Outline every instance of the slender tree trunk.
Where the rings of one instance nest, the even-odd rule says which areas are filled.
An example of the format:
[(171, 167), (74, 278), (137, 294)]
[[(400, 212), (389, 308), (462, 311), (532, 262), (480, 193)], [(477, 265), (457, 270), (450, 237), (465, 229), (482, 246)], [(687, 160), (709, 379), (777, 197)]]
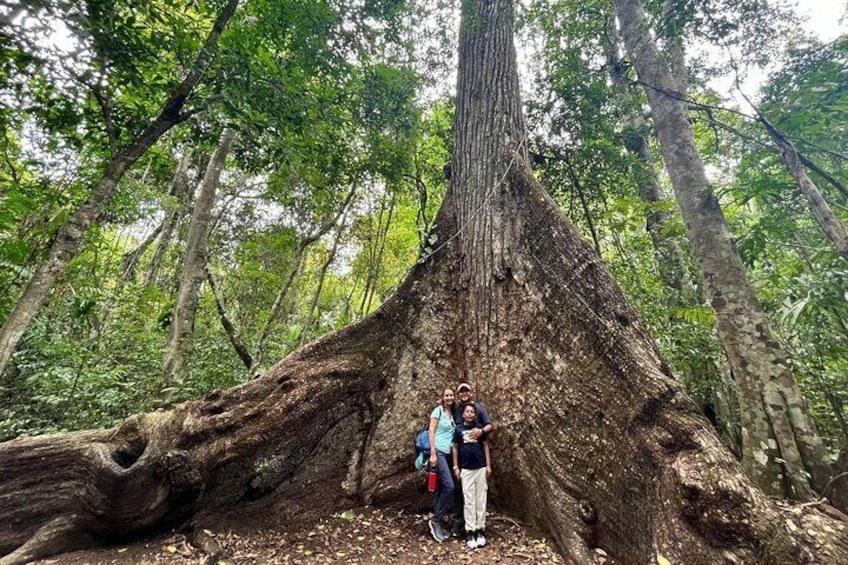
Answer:
[(760, 113), (759, 120), (777, 145), (782, 159), (788, 171), (793, 177), (800, 192), (806, 199), (810, 209), (826, 236), (843, 259), (848, 260), (848, 232), (843, 224), (833, 211), (820, 190), (806, 173), (802, 159), (792, 143)]
[(70, 217), (60, 230), (46, 257), (36, 270), (26, 288), (0, 330), (0, 373), (3, 372), (25, 331), (46, 300), (54, 282), (62, 275), (68, 262), (76, 255), (90, 226), (98, 219), (113, 197), (115, 188), (127, 170), (155, 143), (170, 129), (189, 117), (181, 112), (188, 97), (203, 76), (217, 48), (220, 35), (235, 11), (240, 0), (229, 0), (218, 16), (194, 64), (178, 87), (171, 93), (158, 115), (144, 131), (131, 143), (113, 156), (107, 165), (103, 176), (84, 203)]
[(121, 263), (123, 271), (123, 277), (133, 279), (138, 262), (142, 256), (162, 231), (162, 222), (135, 248), (131, 251), (124, 254), (121, 259)]
[(264, 362), (267, 342), (276, 323), (280, 318), (283, 311), (283, 307), (290, 291), (294, 280), (303, 262), (307, 249), (315, 240), (307, 238), (300, 241), (296, 249), (282, 287), (276, 296), (268, 315), (266, 322), (254, 345), (252, 356), (252, 364), (249, 370), (253, 377), (258, 377), (261, 373), (261, 366)]
[(602, 251), (599, 239), (592, 215), (589, 209), (588, 202), (585, 196), (582, 184), (571, 163), (568, 150), (567, 149), (563, 155), (563, 160), (565, 164), (567, 173), (574, 187), (580, 203), (583, 214), (591, 235), (596, 252), (601, 255)]
[(572, 563), (595, 563), (600, 551), (620, 565), (682, 563), (843, 564), (848, 551), (846, 525), (820, 505), (783, 507), (756, 490), (667, 371), (644, 327), (599, 258), (538, 185), (526, 159), (512, 36), (512, 3), (506, 0), (463, 0), (454, 177), (436, 224), (442, 246), (412, 270), (395, 295), (362, 321), (304, 346), (257, 380), (163, 411), (132, 417), (116, 429), (20, 439), (0, 444), (0, 553), (0, 565), (22, 563), (48, 553), (174, 527), (191, 518), (200, 529), (209, 518), (252, 529), (257, 515), (279, 516), (283, 528), (289, 515), (322, 515), (359, 503), (408, 502), (413, 479), (409, 454), (398, 446), (399, 433), (410, 437), (452, 374), (474, 382), (500, 428), (492, 443), (497, 504), (546, 529)]
[[(652, 243), (655, 258), (660, 273), (664, 281), (669, 287), (682, 292), (695, 293), (696, 289), (683, 259), (683, 254), (675, 239), (662, 233), (672, 214), (660, 209), (664, 201), (658, 178), (658, 174), (654, 166), (648, 139), (645, 133), (647, 126), (646, 121), (641, 113), (635, 106), (626, 75), (626, 70), (621, 60), (618, 33), (611, 18), (608, 33), (612, 41), (607, 58), (607, 66), (612, 84), (628, 106), (634, 108), (627, 117), (625, 144), (625, 149), (638, 160), (640, 166), (634, 172), (639, 197), (647, 207), (646, 228)], [(685, 74), (685, 68), (678, 71)], [(678, 54), (678, 58), (682, 59), (682, 55)]]
[[(370, 241), (371, 247), (369, 255), (369, 267), (362, 298), (359, 309), (359, 317), (363, 317), (369, 313), (379, 278), (387, 237), (393, 214), (396, 201), (396, 195), (392, 194), (387, 211), (381, 207), (380, 213), (378, 218), (377, 237)], [(385, 224), (383, 221), (385, 216)]]
[(327, 221), (310, 234), (302, 238), (298, 244), (283, 286), (276, 297), (264, 326), (254, 346), (252, 357), (253, 361), (250, 371), (254, 377), (259, 376), (261, 366), (264, 361), (266, 343), (270, 336), (274, 326), (281, 316), (286, 298), (303, 261), (308, 247), (325, 235), (335, 226), (350, 204), (356, 192), (355, 184), (348, 193), (336, 215)]
[(144, 285), (149, 286), (155, 280), (168, 248), (176, 224), (189, 206), (189, 200), (193, 191), (189, 190), (188, 171), (191, 161), (189, 154), (185, 153), (180, 160), (168, 190), (168, 196), (172, 197), (177, 200), (178, 204), (173, 210), (166, 207), (161, 226), (160, 234), (144, 278)]
[(804, 498), (813, 497), (813, 490), (821, 491), (831, 478), (832, 469), (822, 442), (810, 419), (805, 402), (795, 382), (790, 362), (773, 333), (748, 280), (719, 204), (708, 183), (684, 106), (679, 99), (678, 88), (650, 33), (642, 8), (638, 0), (615, 0), (614, 4), (625, 44), (648, 97), (661, 148), (694, 253), (703, 277), (706, 294), (715, 313), (718, 330), (739, 389), (743, 432), (743, 464), (749, 476), (766, 492)]
[(205, 269), (207, 280), (215, 298), (217, 310), (224, 330), (236, 353), (247, 369), (250, 370), (252, 366), (252, 358), (248, 350), (236, 329), (226, 313), (226, 302), (223, 293), (212, 272), (208, 265)]
[(333, 241), (333, 245), (320, 269), (319, 274), (318, 282), (314, 291), (298, 342), (299, 346), (304, 344), (308, 338), (313, 322), (313, 318), (323, 287), (327, 271), (335, 259), (339, 243), (342, 236), (342, 228), (344, 221), (342, 220)]
[(211, 220), (211, 213), (221, 174), (227, 157), (231, 149), (236, 133), (232, 128), (225, 128), (221, 135), (219, 144), (208, 166), (193, 210), (182, 268), (179, 289), (163, 360), (161, 386), (163, 390), (185, 382), (189, 373), (189, 356), (192, 348), (194, 325), (200, 288), (205, 277), (207, 242)]

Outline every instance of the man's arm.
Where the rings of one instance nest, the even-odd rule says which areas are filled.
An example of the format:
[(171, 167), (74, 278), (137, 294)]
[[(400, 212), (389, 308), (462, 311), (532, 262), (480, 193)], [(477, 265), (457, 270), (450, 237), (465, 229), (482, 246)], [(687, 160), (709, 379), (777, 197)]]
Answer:
[(479, 421), (482, 425), (483, 432), (486, 437), (490, 435), (494, 430), (494, 425), (492, 420), (488, 414), (485, 406), (481, 403), (477, 401), (477, 417)]
[(460, 472), (458, 452), (458, 447), (457, 443), (452, 443), (452, 448), (453, 470), (455, 477), (460, 477)]

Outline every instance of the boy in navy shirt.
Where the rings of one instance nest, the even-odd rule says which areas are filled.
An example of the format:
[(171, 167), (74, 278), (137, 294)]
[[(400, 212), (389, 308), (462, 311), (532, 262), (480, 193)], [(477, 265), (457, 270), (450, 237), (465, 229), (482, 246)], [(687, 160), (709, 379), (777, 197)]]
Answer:
[(488, 442), (472, 430), (481, 428), (476, 422), (477, 414), (474, 403), (464, 406), (462, 414), (463, 422), (456, 426), (452, 447), (454, 475), (461, 480), (464, 500), (464, 517), (467, 540), (467, 545), (471, 550), (486, 545), (485, 530), (485, 523), (487, 496), (487, 479), (491, 474), (491, 463)]

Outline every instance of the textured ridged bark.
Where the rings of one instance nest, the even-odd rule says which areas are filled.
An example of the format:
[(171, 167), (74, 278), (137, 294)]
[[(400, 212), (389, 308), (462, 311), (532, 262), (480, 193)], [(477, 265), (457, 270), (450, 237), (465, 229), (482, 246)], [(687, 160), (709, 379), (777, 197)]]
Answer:
[(181, 113), (186, 100), (201, 79), (217, 48), (220, 35), (237, 8), (239, 0), (229, 0), (218, 16), (194, 64), (178, 87), (169, 96), (158, 115), (142, 133), (125, 148), (113, 156), (107, 165), (103, 176), (84, 203), (74, 212), (60, 229), (45, 258), (35, 271), (27, 286), (0, 330), (0, 374), (4, 371), (22, 336), (45, 301), (56, 279), (60, 277), (68, 263), (75, 256), (83, 242), (88, 229), (98, 218), (112, 199), (117, 185), (127, 170), (155, 143), (171, 128), (187, 118)]
[(236, 133), (232, 128), (225, 128), (221, 135), (217, 149), (210, 160), (194, 206), (183, 260), (177, 299), (172, 318), (162, 366), (161, 388), (165, 389), (186, 381), (189, 374), (189, 356), (192, 349), (194, 326), (200, 289), (204, 279), (207, 256), (207, 243), (212, 217), (211, 213), (214, 203), (217, 189), (227, 156), (230, 152)]
[(513, 5), (505, 0), (464, 0), (454, 166), (457, 172), (436, 222), (440, 248), (413, 269), (396, 294), (365, 320), (307, 345), (251, 383), (164, 411), (132, 418), (115, 430), (21, 439), (0, 445), (0, 551), (13, 551), (0, 565), (19, 563), (35, 555), (102, 538), (117, 538), (181, 523), (193, 515), (200, 528), (206, 519), (221, 520), (222, 508), (239, 505), (227, 518), (243, 528), (252, 528), (257, 513), (277, 517), (283, 527), (290, 517), (323, 513), (359, 502), (375, 504), (409, 499), (414, 475), (408, 450), (399, 448), (398, 438), (411, 437), (443, 389), (463, 376), (473, 383), (499, 425), (492, 442), (494, 472), (492, 496), (499, 504), (547, 529), (573, 563), (590, 563), (600, 547), (618, 564), (679, 563), (843, 563), (848, 552), (846, 527), (814, 506), (782, 511), (752, 485), (666, 370), (649, 336), (601, 261), (535, 181), (525, 157), (511, 30)]
[(697, 151), (692, 130), (668, 65), (659, 52), (652, 38), (639, 0), (615, 0), (614, 4), (628, 52), (648, 97), (661, 148), (691, 244), (703, 278), (705, 291), (715, 314), (718, 331), (739, 389), (743, 432), (743, 465), (754, 482), (769, 493), (809, 499), (815, 490), (821, 492), (831, 477), (832, 469), (822, 442), (810, 419), (805, 402), (796, 385), (789, 360), (774, 335), (748, 280), (722, 211), (705, 175), (703, 164)]

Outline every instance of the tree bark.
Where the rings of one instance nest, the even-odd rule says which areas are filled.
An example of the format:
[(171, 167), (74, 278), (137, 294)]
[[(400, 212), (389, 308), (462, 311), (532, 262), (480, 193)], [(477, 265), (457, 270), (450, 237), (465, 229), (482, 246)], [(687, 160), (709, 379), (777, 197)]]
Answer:
[(189, 374), (189, 356), (192, 348), (194, 325), (200, 288), (205, 277), (207, 242), (211, 220), (211, 213), (224, 164), (232, 146), (236, 133), (232, 128), (224, 128), (218, 146), (208, 165), (192, 214), (183, 262), (177, 299), (170, 327), (162, 368), (161, 391), (185, 382)]
[(785, 510), (754, 488), (667, 371), (648, 334), (601, 261), (536, 182), (527, 164), (512, 38), (512, 4), (506, 0), (464, 0), (462, 12), (454, 177), (436, 224), (441, 243), (429, 259), (415, 266), (396, 294), (364, 320), (301, 348), (256, 381), (160, 412), (134, 417), (112, 430), (18, 439), (0, 445), (0, 551), (9, 552), (0, 565), (20, 563), (45, 553), (178, 525), (192, 516), (199, 524), (236, 505), (227, 516), (245, 526), (260, 511), (285, 521), (303, 513), (319, 514), (360, 502), (377, 504), (407, 499), (413, 477), (410, 454), (398, 447), (398, 437), (411, 436), (445, 387), (467, 376), (500, 424), (493, 441), (494, 496), (501, 505), (547, 529), (572, 563), (590, 563), (598, 547), (620, 564), (673, 563), (842, 563), (848, 553), (845, 524), (812, 505)]
[(0, 374), (4, 371), (24, 333), (46, 299), (53, 284), (62, 274), (66, 266), (77, 253), (89, 228), (99, 217), (112, 199), (116, 187), (126, 171), (155, 143), (170, 129), (188, 117), (182, 110), (188, 97), (202, 78), (217, 48), (219, 37), (235, 11), (240, 0), (230, 0), (219, 13), (205, 42), (192, 67), (178, 87), (171, 93), (157, 116), (143, 132), (124, 149), (113, 155), (106, 168), (103, 176), (84, 203), (74, 212), (60, 229), (45, 258), (36, 270), (20, 298), (0, 329)]
[[(664, 200), (662, 196), (657, 172), (653, 164), (648, 139), (644, 132), (646, 125), (645, 120), (641, 114), (634, 110), (629, 114), (626, 128), (625, 149), (636, 158), (640, 166), (634, 174), (640, 199), (647, 206), (646, 229), (651, 240), (658, 269), (665, 283), (671, 288), (691, 294), (695, 293), (695, 286), (683, 260), (682, 252), (674, 239), (662, 233), (670, 217), (669, 213), (658, 209)], [(611, 81), (628, 105), (632, 105), (633, 101), (629, 92), (624, 68), (619, 57), (618, 41), (611, 47), (607, 62)], [(612, 29), (609, 36), (615, 38), (618, 33)]]
[(703, 164), (697, 151), (692, 130), (674, 80), (650, 33), (640, 2), (636, 0), (615, 0), (614, 5), (627, 49), (648, 97), (661, 148), (692, 247), (701, 272), (707, 297), (715, 314), (718, 331), (739, 388), (743, 433), (743, 464), (749, 476), (759, 487), (772, 494), (782, 494), (804, 499), (812, 497), (814, 489), (820, 493), (832, 476), (832, 468), (821, 440), (810, 419), (805, 402), (796, 385), (789, 360), (774, 335), (748, 280), (722, 211), (705, 175)]

